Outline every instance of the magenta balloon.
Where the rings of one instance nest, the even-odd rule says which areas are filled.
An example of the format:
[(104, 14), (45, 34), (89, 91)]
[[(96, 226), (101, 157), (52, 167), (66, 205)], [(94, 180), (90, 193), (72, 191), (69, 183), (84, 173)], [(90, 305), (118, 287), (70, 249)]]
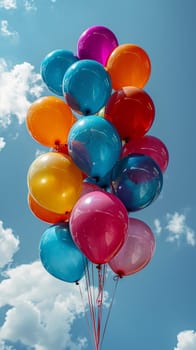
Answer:
[(118, 41), (116, 37), (112, 31), (106, 27), (102, 26), (93, 26), (84, 31), (81, 35), (78, 41), (77, 46), (77, 54), (80, 59), (91, 59), (95, 60), (104, 65), (105, 65), (107, 60), (111, 53), (118, 45)]
[(126, 209), (120, 200), (115, 195), (108, 193), (99, 191), (95, 191), (82, 196), (78, 201), (72, 211), (70, 218), (70, 229), (74, 242), (91, 262), (98, 264), (103, 264), (108, 262), (119, 250), (124, 243), (127, 236), (128, 224), (128, 215)]
[(123, 146), (122, 152), (121, 156), (124, 157), (128, 155), (135, 154), (143, 154), (149, 156), (157, 163), (163, 173), (165, 171), (168, 165), (169, 159), (169, 154), (167, 149), (164, 143), (159, 139), (153, 136), (147, 135), (145, 135), (145, 136), (131, 140)]
[(142, 221), (138, 219), (133, 218), (129, 218), (128, 233), (127, 238), (124, 244), (115, 257), (109, 262), (109, 265), (114, 272), (121, 277), (133, 274), (139, 271), (145, 267), (150, 261), (153, 255), (155, 248), (155, 241), (154, 236), (149, 226)]
[(101, 188), (95, 184), (86, 182), (83, 182), (82, 186), (82, 190), (80, 196), (80, 197), (84, 196), (84, 195), (94, 191), (103, 191), (102, 188)]

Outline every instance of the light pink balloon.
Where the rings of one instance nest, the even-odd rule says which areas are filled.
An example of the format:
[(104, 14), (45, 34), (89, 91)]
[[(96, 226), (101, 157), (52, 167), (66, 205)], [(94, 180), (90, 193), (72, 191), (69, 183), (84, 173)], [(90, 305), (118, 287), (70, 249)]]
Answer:
[(75, 243), (87, 258), (92, 262), (96, 264), (104, 264), (111, 260), (116, 253), (117, 253), (124, 243), (127, 235), (128, 223), (128, 216), (126, 208), (120, 200), (114, 195), (109, 193), (98, 191), (95, 191), (88, 193), (81, 197), (73, 208), (70, 218), (70, 229), (72, 237)]
[(133, 274), (139, 271), (145, 267), (150, 261), (153, 255), (155, 248), (155, 239), (153, 234), (149, 226), (142, 221), (138, 219), (133, 218), (129, 218), (128, 233), (127, 239), (122, 247), (116, 255), (110, 260), (109, 265), (114, 272), (121, 277)]
[(82, 189), (80, 197), (81, 197), (86, 194), (94, 191), (103, 191), (102, 188), (101, 188), (97, 185), (92, 183), (84, 182), (83, 181), (82, 188)]

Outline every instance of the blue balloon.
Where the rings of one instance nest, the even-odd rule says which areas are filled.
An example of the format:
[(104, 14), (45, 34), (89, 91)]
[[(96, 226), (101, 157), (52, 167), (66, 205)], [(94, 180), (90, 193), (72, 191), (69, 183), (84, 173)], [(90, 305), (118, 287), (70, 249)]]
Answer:
[(158, 196), (161, 191), (163, 183), (163, 176), (161, 171), (158, 165), (152, 158), (145, 155), (131, 155), (121, 159), (115, 166), (113, 170), (112, 179), (112, 190), (115, 195), (123, 202), (128, 211), (136, 211), (144, 208), (151, 204)]
[(114, 127), (110, 122), (103, 118), (99, 116), (87, 116), (89, 117), (84, 117), (75, 122), (70, 131), (68, 137), (68, 150), (70, 155), (78, 167), (85, 173), (89, 176), (96, 179), (97, 183), (103, 177), (107, 175), (111, 170), (119, 158), (121, 150), (121, 141), (118, 133)]
[(41, 64), (40, 71), (43, 81), (44, 81), (48, 88), (50, 90), (57, 95), (62, 96), (63, 96), (62, 84), (63, 78), (67, 69), (74, 63), (79, 60), (78, 59), (71, 51), (60, 49), (53, 51), (47, 55), (44, 59)]
[(112, 89), (111, 80), (109, 75), (103, 66), (99, 63), (93, 60), (80, 60), (69, 67), (64, 76), (63, 83), (63, 90), (65, 98), (69, 106), (75, 111), (84, 115), (91, 115), (96, 113), (105, 105), (109, 98), (111, 94)]
[(111, 171), (108, 173), (103, 177), (97, 178), (99, 179), (88, 177), (84, 179), (84, 182), (86, 182), (97, 185), (98, 186), (108, 192), (110, 192), (110, 188), (111, 182), (112, 171)]
[(68, 223), (61, 223), (59, 224), (50, 226), (43, 234), (40, 241), (40, 258), (43, 265), (46, 270), (52, 275), (57, 278), (66, 282), (76, 282), (80, 280), (84, 275), (87, 262), (86, 257), (82, 253), (76, 246), (73, 241), (70, 233)]

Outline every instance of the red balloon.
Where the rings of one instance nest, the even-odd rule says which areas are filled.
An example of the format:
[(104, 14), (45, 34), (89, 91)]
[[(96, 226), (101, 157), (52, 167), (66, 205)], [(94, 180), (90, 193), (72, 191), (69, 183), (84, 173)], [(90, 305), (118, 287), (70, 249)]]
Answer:
[(121, 154), (122, 158), (128, 155), (135, 154), (143, 154), (151, 157), (159, 166), (163, 173), (166, 169), (168, 165), (169, 159), (169, 154), (167, 149), (164, 143), (159, 139), (153, 136), (147, 135), (144, 136), (140, 138), (130, 140), (128, 143), (125, 143), (122, 149), (122, 153)]
[(81, 197), (73, 208), (70, 218), (70, 230), (75, 243), (90, 261), (96, 264), (103, 264), (108, 262), (119, 250), (124, 243), (127, 234), (128, 224), (128, 215), (126, 209), (120, 200), (114, 195), (109, 193), (98, 191), (94, 191)]
[(155, 109), (154, 104), (151, 98), (145, 91), (141, 89), (136, 87), (128, 86), (118, 90), (112, 94), (106, 105), (105, 110), (105, 118), (112, 122), (118, 131), (120, 135), (122, 140), (128, 140), (132, 138), (137, 138), (142, 136), (147, 133), (151, 126), (154, 120), (155, 114)]
[(113, 271), (121, 277), (133, 274), (139, 271), (145, 267), (150, 261), (153, 255), (155, 248), (155, 239), (153, 234), (149, 226), (142, 221), (138, 219), (133, 218), (129, 218), (128, 233), (127, 238), (123, 246), (115, 256), (109, 263), (109, 265)]

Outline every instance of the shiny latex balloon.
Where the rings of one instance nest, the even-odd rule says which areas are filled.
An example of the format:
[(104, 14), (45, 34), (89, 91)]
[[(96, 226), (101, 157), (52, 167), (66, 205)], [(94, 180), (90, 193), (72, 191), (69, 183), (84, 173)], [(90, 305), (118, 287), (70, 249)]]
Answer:
[(100, 191), (96, 191), (87, 194), (80, 198), (73, 209), (70, 218), (70, 230), (75, 243), (89, 260), (96, 264), (103, 264), (108, 262), (116, 254), (123, 244), (127, 236), (128, 220), (128, 214), (123, 204), (117, 197), (112, 194)]
[(34, 200), (38, 202), (39, 205), (49, 210), (59, 214), (64, 214), (71, 211), (79, 197), (82, 189), (82, 173), (74, 163), (70, 157), (61, 153), (53, 152), (49, 152), (38, 156), (31, 165), (28, 171), (27, 179), (29, 191)]
[(54, 93), (60, 96), (63, 96), (62, 85), (63, 78), (66, 71), (74, 62), (78, 61), (78, 58), (70, 51), (62, 49), (58, 49), (51, 52), (44, 58), (41, 64), (40, 71), (43, 80), (47, 86), (49, 90), (50, 90)]
[(147, 82), (150, 76), (151, 72), (151, 63), (149, 57), (144, 49), (134, 44), (122, 44), (115, 48), (109, 57), (107, 61), (106, 68), (111, 77), (113, 89), (117, 90), (125, 86), (135, 86), (139, 88), (143, 88)]
[(147, 156), (143, 155), (132, 155), (124, 158), (119, 161), (115, 166), (113, 170), (112, 180), (112, 190), (115, 195), (123, 202), (128, 211), (136, 211), (144, 208), (151, 204), (158, 196), (160, 193), (162, 188), (163, 180), (162, 172), (156, 162), (151, 158)]
[(58, 214), (48, 210), (40, 205), (31, 195), (29, 192), (28, 197), (28, 204), (31, 211), (37, 218), (45, 222), (52, 224), (56, 224), (56, 223), (68, 221), (70, 214), (71, 213), (63, 214)]
[(138, 272), (146, 266), (151, 260), (154, 253), (155, 247), (155, 239), (153, 234), (149, 226), (142, 221), (138, 219), (133, 218), (129, 218), (128, 233), (127, 238), (125, 242), (119, 251), (115, 256), (115, 257), (110, 260), (109, 265), (114, 272), (121, 277), (131, 275)]
[(88, 116), (80, 119), (74, 124), (69, 133), (68, 140), (68, 145), (69, 153), (74, 161), (80, 169), (90, 177), (96, 178), (97, 182), (109, 172), (115, 164), (119, 157), (122, 148), (120, 139), (118, 133), (112, 124), (105, 119), (98, 116)]
[(112, 122), (112, 123), (117, 129), (122, 139), (127, 141), (132, 138), (137, 138), (143, 136), (149, 130), (153, 123), (155, 115), (155, 107), (153, 102), (151, 98), (144, 90), (134, 87), (125, 87), (113, 93), (105, 107), (105, 118)]
[(55, 147), (55, 145), (67, 143), (67, 137), (70, 129), (73, 124), (76, 120), (69, 106), (65, 102), (58, 98), (53, 96), (47, 96), (39, 99), (32, 103), (30, 107), (27, 112), (26, 121), (27, 128), (31, 135), (36, 141), (45, 146), (50, 147)]
[(68, 282), (77, 282), (84, 276), (87, 260), (79, 249), (75, 245), (70, 234), (69, 228), (67, 223), (62, 223), (56, 225), (50, 226), (43, 234), (40, 241), (40, 246), (39, 248), (41, 261), (45, 269), (53, 276), (63, 281)]
[(85, 182), (97, 185), (98, 187), (104, 190), (107, 190), (108, 191), (111, 184), (112, 178), (112, 171), (111, 171), (104, 176), (99, 178), (94, 178), (88, 177), (84, 180)]
[(169, 160), (169, 154), (167, 149), (165, 145), (161, 140), (156, 137), (148, 135), (142, 136), (144, 137), (129, 140), (129, 142), (124, 144), (121, 154), (122, 158), (128, 155), (135, 154), (142, 154), (147, 155), (154, 159), (154, 160), (159, 166), (162, 172), (164, 172), (167, 168)]
[(63, 90), (65, 98), (70, 107), (75, 111), (84, 115), (89, 115), (97, 113), (106, 103), (111, 94), (111, 81), (109, 75), (101, 64), (95, 61), (91, 60), (80, 60), (69, 67), (65, 74), (63, 81)]
[(99, 186), (94, 183), (86, 182), (88, 181), (84, 180), (82, 185), (82, 189), (80, 197), (84, 196), (84, 195), (94, 191), (102, 191), (102, 190)]
[(112, 31), (106, 27), (104, 26), (92, 26), (83, 32), (80, 37), (77, 44), (77, 54), (80, 59), (91, 59), (97, 61), (102, 64), (105, 65), (108, 58), (111, 53), (118, 45), (118, 41), (116, 37)]

